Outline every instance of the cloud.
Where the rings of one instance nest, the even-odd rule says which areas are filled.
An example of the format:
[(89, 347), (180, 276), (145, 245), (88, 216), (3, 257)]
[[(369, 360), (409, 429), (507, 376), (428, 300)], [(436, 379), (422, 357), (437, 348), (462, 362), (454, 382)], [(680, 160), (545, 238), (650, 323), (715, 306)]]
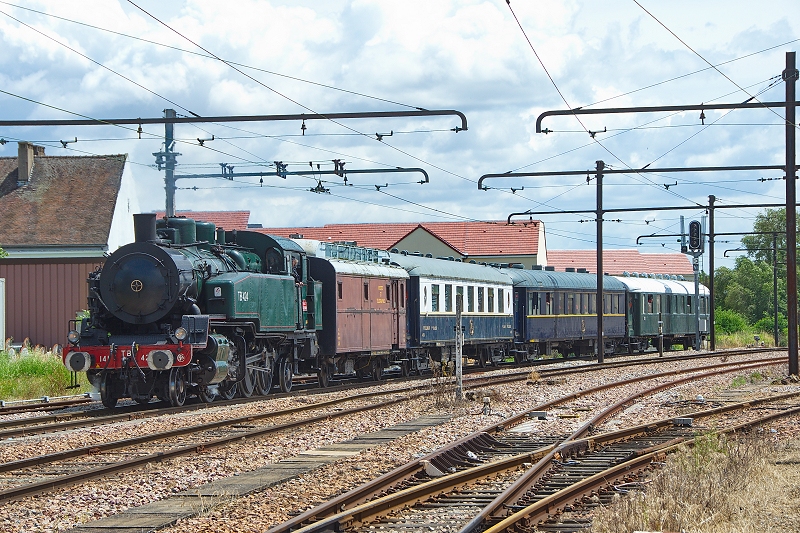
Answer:
[[(456, 117), (306, 122), (304, 131), (298, 122), (177, 125), (179, 172), (215, 174), (221, 163), (233, 164), (238, 172), (265, 172), (263, 188), (256, 178), (178, 180), (178, 209), (250, 209), (252, 221), (268, 226), (360, 222), (478, 219), (505, 219), (511, 212), (585, 210), (587, 214), (544, 214), (550, 248), (593, 248), (595, 187), (584, 175), (490, 180), (490, 191), (477, 190), (480, 175), (521, 169), (529, 172), (583, 170), (591, 175), (598, 159), (613, 167), (780, 164), (784, 150), (780, 111), (735, 111), (704, 130), (697, 113), (617, 115), (549, 118), (544, 125), (556, 133), (535, 134), (533, 121), (545, 110), (582, 106), (608, 107), (742, 101), (764, 88), (783, 70), (785, 53), (797, 44), (761, 51), (797, 38), (800, 14), (788, 0), (760, 10), (743, 1), (641, 3), (695, 51), (689, 49), (632, 2), (511, 2), (512, 7), (539, 57), (535, 55), (505, 3), (473, 0), (387, 2), (375, 0), (318, 2), (185, 0), (180, 2), (136, 1), (139, 5), (182, 34), (222, 58), (242, 64), (246, 77), (124, 1), (42, 0), (24, 6), (169, 46), (160, 46), (2, 4), (1, 9), (173, 102), (164, 100), (0, 14), (0, 37), (4, 46), (0, 83), (5, 91), (92, 117), (153, 117), (170, 107), (185, 115), (268, 114), (413, 109), (457, 109), (467, 114), (470, 131), (455, 133)], [(780, 173), (607, 175), (603, 199), (607, 208), (702, 204), (714, 193), (720, 204), (780, 202), (783, 181), (757, 181)], [(0, 129), (0, 137), (38, 140), (48, 145), (47, 154), (128, 153), (144, 210), (163, 208), (163, 174), (150, 167), (163, 142), (163, 126), (145, 126), (141, 141), (133, 130), (112, 127)], [(310, 193), (315, 177), (278, 178), (270, 164), (282, 160), (290, 169), (331, 168), (334, 158), (347, 161), (346, 168), (422, 167), (430, 174), (430, 184), (418, 185), (418, 177), (396, 174), (351, 176), (352, 188), (336, 177), (322, 179), (331, 195)], [(677, 231), (678, 213), (666, 212), (648, 226), (639, 213), (610, 215), (604, 230), (608, 247), (632, 248), (639, 233)], [(0, 100), (8, 118), (64, 118), (63, 113), (3, 94)], [(743, 231), (750, 228), (757, 209), (726, 216), (721, 209), (719, 231)], [(704, 63), (728, 61), (755, 54), (719, 67), (735, 84)], [(781, 83), (759, 98), (782, 100)], [(642, 246), (676, 251), (676, 243), (651, 242)], [(66, 151), (57, 140), (79, 137)], [(16, 145), (6, 144), (0, 154), (15, 155)], [(706, 125), (723, 116), (708, 109)], [(216, 137), (200, 148), (195, 139)], [(585, 130), (601, 131), (593, 141)], [(377, 142), (375, 133), (392, 134)]]

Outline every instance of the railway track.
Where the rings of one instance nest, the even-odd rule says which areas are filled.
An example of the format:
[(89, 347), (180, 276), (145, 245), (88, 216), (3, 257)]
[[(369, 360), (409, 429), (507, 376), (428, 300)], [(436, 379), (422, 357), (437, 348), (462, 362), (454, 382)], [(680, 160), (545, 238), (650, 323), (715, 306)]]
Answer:
[[(163, 409), (161, 401), (142, 405), (132, 403), (109, 410), (102, 406), (99, 400), (90, 393), (69, 397), (50, 398), (46, 397), (23, 400), (0, 402), (0, 418), (6, 415), (47, 412), (56, 411), (86, 404), (88, 409), (70, 413), (73, 417), (89, 411), (138, 412), (149, 409)], [(571, 357), (567, 359), (542, 359), (525, 363), (525, 368), (535, 368), (561, 362), (587, 361), (586, 367), (603, 368), (633, 364), (645, 364), (657, 361), (668, 361), (725, 356), (734, 356), (743, 354), (786, 350), (779, 348), (745, 348), (747, 349), (726, 350), (686, 355), (666, 355), (662, 357), (655, 356), (625, 361), (628, 356), (616, 353), (613, 357), (622, 359), (601, 364), (592, 364), (594, 358), (589, 356)], [(330, 392), (355, 387), (371, 386), (376, 382), (365, 382), (356, 378), (339, 380), (330, 387), (320, 389), (314, 377), (295, 385), (293, 393), (276, 393), (277, 384), (267, 398), (286, 397), (306, 392), (319, 393)], [(230, 400), (216, 400), (213, 404), (225, 405), (233, 403), (262, 400), (264, 396), (249, 397)], [(464, 368), (464, 374), (479, 373), (503, 368), (503, 366), (482, 368), (476, 366)], [(430, 373), (425, 375), (394, 379), (392, 381), (409, 381), (431, 378)], [(187, 408), (195, 407), (201, 403), (196, 397), (194, 403), (188, 403)]]
[[(756, 363), (732, 369), (717, 365), (708, 372), (663, 383), (628, 397), (607, 408), (570, 435), (545, 437), (525, 431), (523, 422), (529, 414), (545, 411), (573, 399), (577, 395), (569, 395), (532, 409), (387, 474), (378, 479), (270, 529), (268, 533), (335, 531), (370, 531), (381, 528), (408, 531), (450, 531), (475, 532), (509, 523), (509, 514), (523, 513), (513, 525), (522, 524), (520, 531), (542, 519), (532, 511), (539, 508), (551, 513), (559, 509), (550, 503), (566, 494), (567, 489), (586, 479), (603, 479), (608, 469), (639, 455), (660, 452), (662, 448), (693, 438), (696, 429), (689, 425), (676, 424), (674, 418), (602, 435), (586, 437), (596, 426), (639, 398), (678, 384), (723, 372), (754, 368), (769, 363)], [(748, 402), (692, 414), (685, 417), (696, 419), (718, 415), (726, 411), (742, 410), (757, 404), (800, 396), (799, 392), (780, 397)], [(579, 396), (585, 396), (620, 384), (654, 378), (649, 377), (606, 385), (580, 392)], [(574, 497), (564, 497), (561, 509), (574, 503)], [(581, 499), (599, 500), (599, 496), (590, 492)]]
[[(63, 412), (0, 421), (0, 440), (63, 431), (78, 428), (95, 426), (204, 409), (210, 406), (222, 406), (244, 404), (274, 398), (291, 397), (303, 394), (322, 394), (372, 386), (375, 382), (366, 384), (362, 382), (355, 385), (347, 383), (325, 388), (313, 388), (287, 393), (272, 394), (266, 397), (260, 396), (219, 401), (208, 404), (196, 402), (180, 407), (164, 407), (161, 401), (143, 405), (131, 404), (113, 409), (97, 408), (98, 403), (84, 410)], [(737, 350), (694, 355), (682, 355), (631, 360), (626, 359), (599, 364), (586, 364), (563, 368), (544, 369), (537, 371), (542, 378), (550, 378), (558, 376), (566, 376), (591, 370), (598, 370), (664, 362), (721, 357), (730, 357), (754, 352), (754, 350)], [(531, 369), (527, 367), (522, 370), (514, 371), (492, 378), (494, 383), (501, 383), (525, 379), (529, 376)], [(91, 402), (90, 398), (76, 399), (74, 403), (65, 401), (63, 405), (51, 404), (47, 407), (41, 406), (31, 407), (29, 412), (50, 411)], [(431, 375), (406, 378), (414, 384), (396, 389), (398, 393), (410, 392), (419, 389), (419, 380), (429, 380)], [(479, 386), (483, 378), (479, 376), (473, 378), (467, 377), (464, 382), (468, 385)], [(485, 373), (486, 369), (475, 369), (471, 372), (478, 373)], [(546, 364), (552, 364), (554, 360), (547, 360)], [(26, 412), (18, 409), (17, 413)], [(0, 408), (0, 416), (4, 413)]]

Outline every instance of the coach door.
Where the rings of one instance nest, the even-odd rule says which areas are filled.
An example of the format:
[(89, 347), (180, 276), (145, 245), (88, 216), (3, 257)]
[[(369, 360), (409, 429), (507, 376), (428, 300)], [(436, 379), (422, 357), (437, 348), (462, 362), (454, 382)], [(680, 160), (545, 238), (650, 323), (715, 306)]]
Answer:
[(404, 284), (397, 280), (392, 280), (390, 293), (392, 314), (392, 346), (399, 346), (405, 335), (404, 329), (405, 323), (404, 302), (405, 298), (404, 291)]

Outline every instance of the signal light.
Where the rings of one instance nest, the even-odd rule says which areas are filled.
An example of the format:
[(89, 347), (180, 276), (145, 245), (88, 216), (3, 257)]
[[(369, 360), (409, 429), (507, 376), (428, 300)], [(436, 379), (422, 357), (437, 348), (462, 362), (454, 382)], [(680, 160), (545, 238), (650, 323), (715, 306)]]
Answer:
[(691, 221), (689, 225), (689, 248), (695, 251), (701, 250), (702, 246), (702, 242), (701, 225), (699, 221)]

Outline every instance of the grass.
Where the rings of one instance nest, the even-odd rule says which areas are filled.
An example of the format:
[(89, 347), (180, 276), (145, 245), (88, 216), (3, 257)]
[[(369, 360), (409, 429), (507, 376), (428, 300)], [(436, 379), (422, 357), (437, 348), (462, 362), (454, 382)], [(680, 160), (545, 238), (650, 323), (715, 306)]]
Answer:
[(85, 376), (81, 376), (82, 387), (77, 389), (67, 389), (70, 383), (70, 372), (64, 367), (60, 355), (42, 348), (24, 348), (17, 350), (0, 351), (0, 399), (7, 401), (24, 399), (37, 398), (45, 396), (59, 396), (82, 393), (90, 390)]
[[(730, 334), (722, 333), (718, 331), (716, 337), (716, 345), (717, 349), (738, 348), (749, 346), (760, 346), (763, 342), (765, 347), (774, 347), (774, 338), (772, 332), (767, 332), (755, 333), (748, 331), (743, 331)], [(756, 334), (761, 339), (757, 342), (754, 338)], [(785, 346), (785, 338), (783, 342)]]
[(631, 492), (627, 497), (615, 496), (613, 504), (599, 509), (594, 518), (592, 533), (643, 531), (690, 531), (694, 533), (720, 533), (734, 531), (787, 531), (782, 523), (765, 523), (765, 519), (774, 515), (781, 522), (781, 507), (777, 507), (774, 514), (769, 507), (772, 502), (779, 502), (785, 492), (797, 492), (796, 481), (788, 480), (775, 457), (781, 455), (780, 445), (760, 436), (735, 440), (711, 434), (698, 437), (694, 445), (670, 456), (663, 468), (655, 473), (642, 491)]

